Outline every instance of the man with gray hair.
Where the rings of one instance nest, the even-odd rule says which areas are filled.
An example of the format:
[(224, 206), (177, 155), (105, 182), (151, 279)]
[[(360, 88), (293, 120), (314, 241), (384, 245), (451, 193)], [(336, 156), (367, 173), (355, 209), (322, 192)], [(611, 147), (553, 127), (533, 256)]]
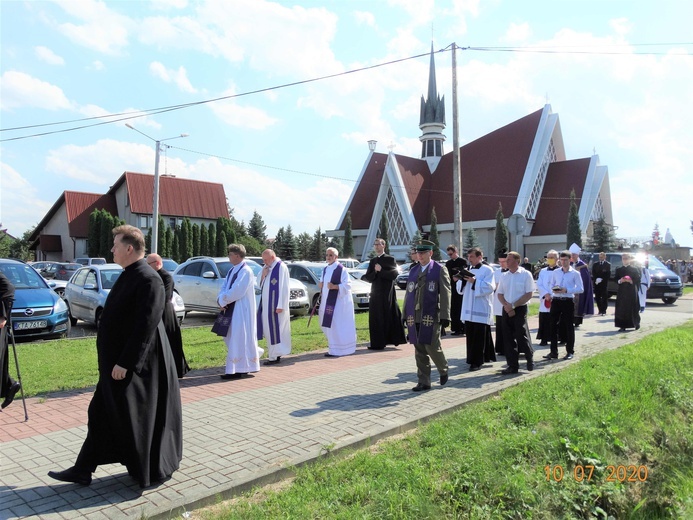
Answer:
[(264, 265), (262, 270), (257, 277), (257, 282), (262, 292), (260, 303), (257, 313), (257, 322), (258, 340), (265, 338), (268, 349), (268, 359), (262, 364), (269, 366), (281, 363), (281, 355), (288, 355), (291, 351), (291, 334), (289, 304), (290, 294), (290, 278), (288, 269), (272, 249), (266, 249), (262, 254)]
[(338, 261), (338, 250), (330, 246), (326, 251), (326, 260), (328, 264), (323, 270), (319, 284), (321, 295), (319, 314), (322, 329), (328, 341), (328, 351), (324, 357), (338, 357), (353, 354), (356, 348), (356, 332), (354, 310), (351, 288), (350, 277), (347, 271)]

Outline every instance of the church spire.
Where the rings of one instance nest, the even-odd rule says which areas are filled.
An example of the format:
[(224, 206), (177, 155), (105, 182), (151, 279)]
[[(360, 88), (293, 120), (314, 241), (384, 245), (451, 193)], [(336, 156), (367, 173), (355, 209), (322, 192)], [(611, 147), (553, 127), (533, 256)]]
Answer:
[(419, 126), (423, 134), (419, 138), (422, 143), (422, 153), (421, 157), (427, 160), (431, 173), (435, 170), (443, 154), (443, 144), (445, 137), (442, 132), (445, 128), (445, 112), (444, 97), (439, 96), (437, 91), (435, 70), (434, 51), (433, 43), (432, 41), (429, 72), (428, 95), (428, 99), (421, 98), (420, 122)]

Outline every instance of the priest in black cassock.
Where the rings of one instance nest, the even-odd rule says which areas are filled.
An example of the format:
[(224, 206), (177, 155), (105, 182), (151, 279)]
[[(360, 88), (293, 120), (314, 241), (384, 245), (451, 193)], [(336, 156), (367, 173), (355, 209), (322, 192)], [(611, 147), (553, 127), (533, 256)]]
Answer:
[(642, 270), (631, 264), (632, 256), (628, 253), (622, 255), (623, 266), (616, 269), (615, 274), (615, 278), (618, 284), (618, 289), (615, 307), (615, 325), (622, 332), (629, 328), (635, 328), (636, 330), (640, 328), (640, 316), (639, 311), (640, 307), (638, 291), (640, 287)]
[(153, 253), (147, 256), (146, 261), (159, 275), (164, 283), (165, 295), (165, 306), (162, 318), (175, 363), (178, 378), (183, 378), (186, 373), (190, 371), (184, 354), (181, 330), (172, 301), (174, 282), (173, 278), (169, 272), (163, 268), (163, 261), (160, 255)]
[(97, 335), (97, 346), (99, 378), (94, 395), (88, 409), (88, 433), (74, 466), (61, 472), (48, 472), (49, 476), (57, 480), (89, 485), (96, 467), (101, 464), (120, 463), (126, 466), (128, 472), (143, 488), (168, 479), (178, 468), (182, 457), (182, 415), (180, 393), (175, 366), (162, 321), (165, 299), (163, 282), (157, 273), (149, 267), (144, 259), (144, 237), (138, 228), (124, 224), (113, 229), (114, 243), (112, 250), (114, 261), (125, 268), (112, 288), (104, 308)]
[[(463, 295), (453, 288), (451, 296), (451, 306), (450, 310), (451, 316), (451, 331), (452, 335), (464, 335), (465, 331), (465, 327), (464, 323), (461, 319), (461, 315)], [(467, 269), (468, 263), (465, 259), (459, 256), (458, 248), (452, 244), (447, 247), (446, 251), (449, 258), (445, 264), (451, 281), (461, 269)], [(465, 282), (463, 280), (463, 287)]]
[(385, 253), (385, 241), (381, 238), (375, 238), (374, 245), (376, 256), (371, 259), (366, 273), (362, 276), (363, 280), (371, 283), (371, 290), (369, 308), (370, 350), (383, 350), (387, 344), (397, 345), (406, 343), (400, 308), (397, 299), (395, 285), (395, 280), (399, 274), (395, 258)]

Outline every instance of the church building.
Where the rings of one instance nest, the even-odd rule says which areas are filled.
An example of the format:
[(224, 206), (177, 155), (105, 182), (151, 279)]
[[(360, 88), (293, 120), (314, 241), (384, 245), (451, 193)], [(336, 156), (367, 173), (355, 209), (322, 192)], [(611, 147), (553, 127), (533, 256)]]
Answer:
[[(480, 245), (489, 261), (495, 261), (494, 242), (497, 211), (500, 203), (507, 225), (518, 232), (510, 234), (510, 248), (535, 261), (552, 248), (560, 250), (566, 248), (566, 232), (571, 190), (575, 192), (583, 239), (592, 234), (593, 222), (603, 217), (607, 224), (613, 224), (608, 168), (600, 163), (598, 155), (567, 160), (558, 116), (548, 105), (460, 147), (462, 219), (463, 242), (471, 227), (475, 230)], [(445, 115), (444, 98), (437, 93), (434, 56), (432, 48), (427, 98), (421, 100), (420, 119), (421, 157), (416, 158), (392, 153), (378, 153), (372, 144), (357, 182), (332, 235), (344, 236), (346, 212), (351, 212), (354, 249), (357, 257), (367, 258), (379, 230), (383, 211), (387, 217), (389, 250), (398, 261), (408, 260), (408, 250), (417, 230), (425, 236), (430, 230), (432, 211), (435, 207), (440, 248), (444, 251), (454, 237), (453, 152), (445, 152)]]

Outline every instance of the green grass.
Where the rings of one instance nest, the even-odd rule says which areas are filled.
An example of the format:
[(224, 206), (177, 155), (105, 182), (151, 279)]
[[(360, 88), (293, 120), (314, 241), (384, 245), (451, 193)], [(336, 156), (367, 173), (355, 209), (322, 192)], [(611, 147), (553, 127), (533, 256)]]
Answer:
[[(95, 385), (98, 379), (96, 347), (95, 337), (56, 340), (33, 343), (19, 343), (17, 347), (25, 395), (31, 396), (66, 390), (87, 388)], [(224, 366), (226, 357), (226, 346), (221, 338), (214, 335), (210, 332), (211, 325), (204, 327), (184, 328), (182, 331), (184, 348), (187, 360), (191, 367), (198, 369)], [(328, 348), (327, 343), (319, 325), (319, 320), (316, 315), (308, 328), (308, 317), (295, 318), (291, 320), (292, 340), (292, 353), (295, 354)], [(358, 343), (365, 343), (369, 341), (368, 312), (357, 312), (355, 316)], [(538, 303), (531, 303), (529, 310), (530, 316), (538, 313)], [(14, 375), (14, 363), (10, 363), (11, 371)], [(266, 343), (263, 339), (259, 344), (264, 348)]]
[[(693, 320), (682, 326), (652, 335), (639, 342), (577, 363), (559, 372), (527, 381), (483, 402), (474, 403), (457, 412), (434, 421), (399, 440), (384, 441), (367, 450), (352, 453), (346, 458), (326, 458), (297, 470), (295, 479), (281, 490), (257, 490), (226, 504), (194, 513), (195, 518), (226, 519), (259, 519), (288, 518), (315, 519), (552, 519), (597, 518), (632, 519), (693, 518), (693, 349), (683, 347), (693, 345)], [(646, 467), (635, 481), (621, 480), (609, 466)], [(577, 481), (574, 470), (595, 467), (590, 480)], [(560, 465), (564, 472), (561, 482), (546, 476), (546, 467), (552, 470)], [(614, 472), (614, 483), (607, 479)]]
[(685, 296), (689, 294), (693, 294), (693, 286), (684, 286), (683, 289), (683, 295)]

